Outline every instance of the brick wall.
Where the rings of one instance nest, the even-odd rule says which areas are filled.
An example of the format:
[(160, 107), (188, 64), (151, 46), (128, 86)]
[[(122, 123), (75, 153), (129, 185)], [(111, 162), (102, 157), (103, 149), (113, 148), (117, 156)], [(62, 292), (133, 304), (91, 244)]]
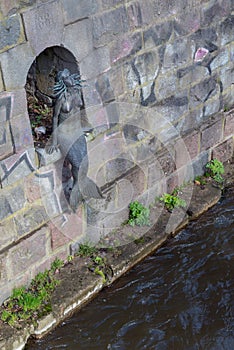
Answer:
[[(0, 302), (6, 298), (13, 287), (29, 281), (37, 272), (46, 268), (56, 256), (63, 258), (75, 251), (80, 240), (98, 240), (117, 228), (128, 216), (128, 203), (136, 198), (148, 205), (160, 194), (201, 174), (207, 161), (214, 157), (226, 162), (233, 154), (234, 115), (232, 110), (234, 91), (234, 29), (233, 4), (231, 0), (180, 0), (172, 1), (150, 0), (139, 1), (109, 0), (36, 0), (24, 1), (2, 0), (0, 7), (0, 237)], [(42, 149), (44, 163), (38, 164), (38, 154), (35, 150), (27, 107), (25, 87), (29, 70), (33, 62), (46, 49), (52, 47), (62, 47), (72, 54), (87, 85), (83, 90), (86, 114), (95, 128), (94, 139), (88, 142), (90, 165), (89, 174), (103, 189), (105, 200), (91, 200), (79, 207), (76, 214), (65, 212), (66, 200), (62, 188), (61, 159), (45, 156)]]

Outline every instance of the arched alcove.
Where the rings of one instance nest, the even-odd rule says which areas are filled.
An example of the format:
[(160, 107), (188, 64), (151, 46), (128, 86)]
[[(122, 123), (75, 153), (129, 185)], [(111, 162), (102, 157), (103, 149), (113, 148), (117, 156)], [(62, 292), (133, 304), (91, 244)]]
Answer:
[[(79, 69), (78, 64), (73, 54), (68, 50), (63, 47), (57, 46), (47, 48), (36, 57), (28, 72), (25, 88), (27, 95), (28, 112), (32, 129), (35, 147), (44, 148), (52, 132), (52, 116), (54, 100), (53, 95), (53, 88), (57, 73), (67, 67), (71, 73), (79, 73)], [(41, 127), (39, 132), (37, 127)]]

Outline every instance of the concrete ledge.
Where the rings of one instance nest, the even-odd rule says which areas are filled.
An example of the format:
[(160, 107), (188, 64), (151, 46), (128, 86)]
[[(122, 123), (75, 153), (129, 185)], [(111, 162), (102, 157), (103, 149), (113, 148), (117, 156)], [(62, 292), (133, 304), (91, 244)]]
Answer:
[[(136, 240), (117, 248), (116, 250), (101, 249), (101, 254), (103, 254), (112, 272), (109, 277), (105, 284), (101, 277), (89, 271), (88, 266), (89, 258), (75, 257), (72, 262), (66, 265), (61, 271), (58, 278), (61, 282), (55, 291), (52, 297), (52, 312), (38, 321), (36, 326), (24, 324), (20, 330), (12, 328), (6, 324), (0, 323), (0, 346), (2, 350), (18, 350), (23, 349), (30, 336), (39, 338), (49, 332), (66, 318), (76, 311), (89, 301), (103, 288), (111, 283), (125, 273), (132, 267), (163, 244), (167, 239), (174, 235), (191, 221), (195, 219), (219, 201), (222, 193), (221, 189), (211, 181), (206, 186), (194, 186), (191, 201), (189, 205), (185, 210), (181, 221), (181, 213), (177, 212), (179, 221), (174, 220), (171, 229), (166, 230), (167, 224), (171, 214), (161, 207), (161, 214), (155, 224), (142, 236), (140, 227), (136, 227), (132, 228), (128, 225), (121, 227), (115, 235), (124, 234), (124, 230), (130, 231), (139, 237), (145, 237), (141, 242)], [(225, 185), (229, 186), (234, 184), (234, 164), (230, 163), (226, 165)], [(151, 219), (153, 220), (160, 205), (163, 205), (158, 202), (151, 210)], [(190, 184), (185, 187), (182, 191), (181, 197), (187, 194)], [(111, 239), (111, 236), (107, 239)]]

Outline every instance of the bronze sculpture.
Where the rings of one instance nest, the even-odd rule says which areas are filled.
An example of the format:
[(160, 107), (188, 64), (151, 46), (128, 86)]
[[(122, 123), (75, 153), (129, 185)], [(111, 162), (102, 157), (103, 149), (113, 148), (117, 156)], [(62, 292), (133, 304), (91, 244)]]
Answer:
[(103, 198), (102, 194), (98, 186), (87, 176), (89, 163), (88, 160), (86, 139), (85, 134), (90, 128), (81, 125), (81, 108), (83, 104), (82, 102), (81, 95), (82, 80), (78, 74), (71, 74), (67, 68), (57, 74), (57, 81), (54, 86), (54, 95), (55, 101), (53, 113), (53, 125), (52, 144), (47, 147), (47, 152), (50, 154), (59, 148), (65, 160), (67, 160), (71, 165), (71, 171), (73, 179), (73, 185), (71, 191), (69, 202), (73, 211), (75, 211), (81, 201), (87, 198), (95, 198), (99, 199)]

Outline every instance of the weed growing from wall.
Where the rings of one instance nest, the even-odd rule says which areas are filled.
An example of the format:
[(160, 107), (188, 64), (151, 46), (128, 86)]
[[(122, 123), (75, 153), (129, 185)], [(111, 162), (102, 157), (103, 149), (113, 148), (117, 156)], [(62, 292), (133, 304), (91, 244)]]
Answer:
[(150, 219), (149, 221), (150, 212), (149, 208), (147, 208), (137, 201), (133, 201), (135, 202), (131, 202), (129, 206), (129, 218), (127, 222), (129, 225), (133, 226), (137, 225), (138, 226), (143, 226), (150, 225)]
[(5, 301), (1, 307), (0, 312), (0, 317), (2, 321), (7, 323), (11, 326), (15, 326), (20, 328), (22, 321), (36, 322), (34, 321), (51, 311), (51, 297), (52, 293), (55, 289), (59, 282), (55, 277), (55, 273), (64, 265), (63, 261), (57, 258), (51, 265), (51, 269), (43, 272), (39, 272), (31, 282), (30, 286), (27, 288), (24, 286), (14, 289), (10, 297)]
[(173, 211), (173, 209), (183, 207), (187, 206), (185, 200), (181, 199), (178, 195), (168, 194), (169, 193), (164, 193), (159, 199), (160, 201), (164, 203), (165, 206), (168, 211)]
[(223, 182), (223, 179), (222, 174), (224, 174), (224, 167), (223, 163), (216, 159), (211, 159), (206, 165), (206, 171), (207, 169), (206, 175), (209, 176), (215, 180), (216, 182), (221, 183)]

